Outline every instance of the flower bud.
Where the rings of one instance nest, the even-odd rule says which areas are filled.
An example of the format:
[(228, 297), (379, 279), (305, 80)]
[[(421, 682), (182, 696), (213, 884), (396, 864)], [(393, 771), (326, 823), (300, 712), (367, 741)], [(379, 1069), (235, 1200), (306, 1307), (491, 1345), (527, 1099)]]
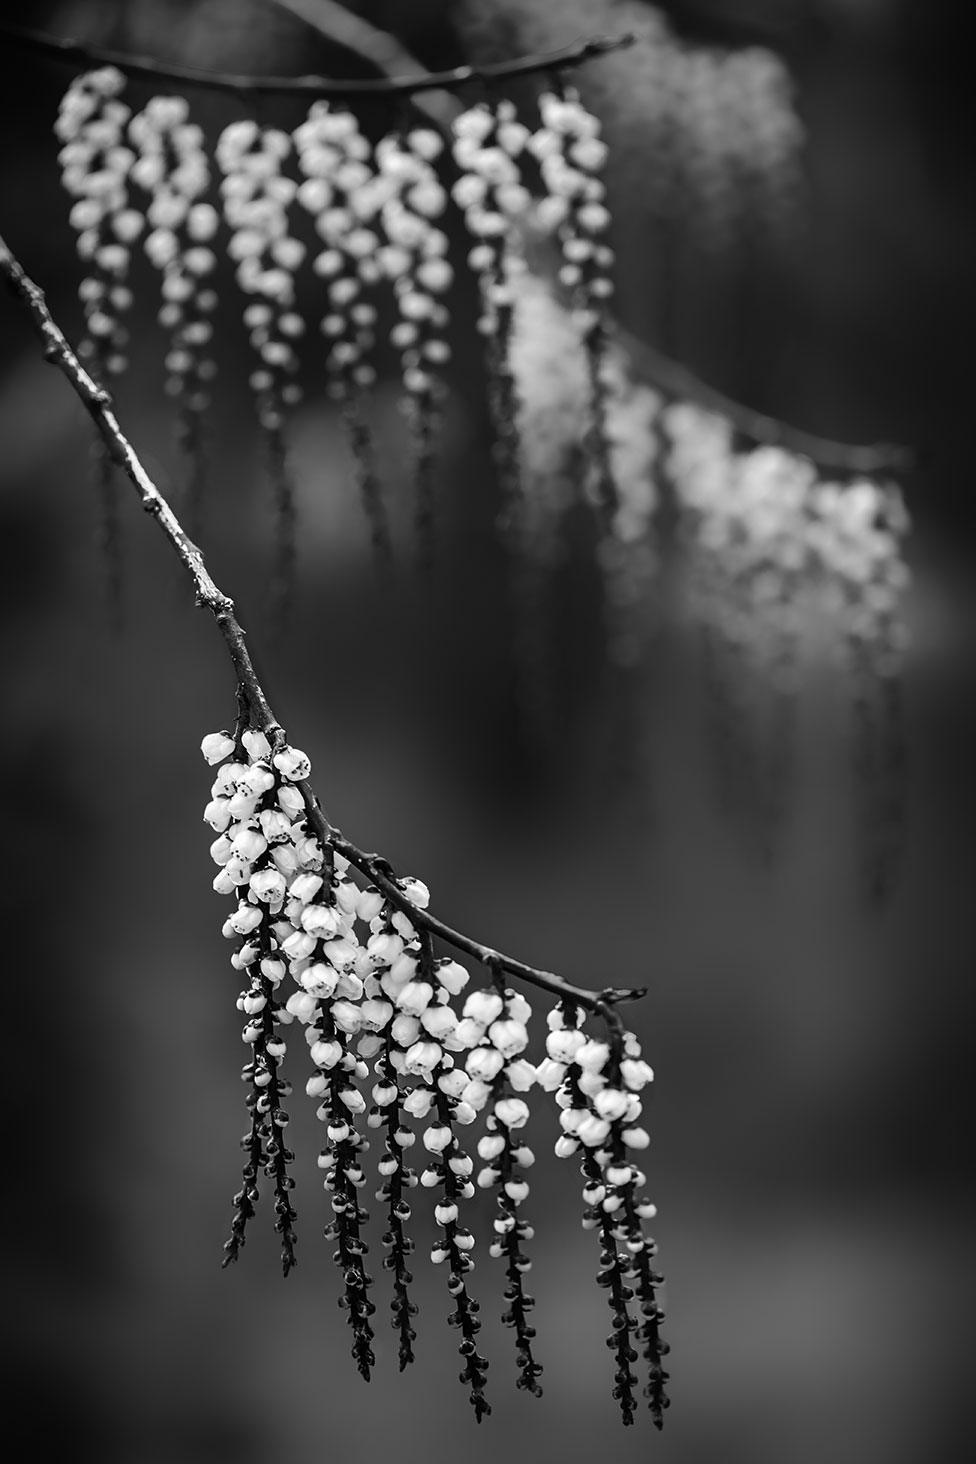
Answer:
[(327, 940), (338, 932), (341, 926), (341, 918), (338, 911), (332, 906), (315, 904), (306, 906), (301, 916), (301, 924), (304, 930), (318, 938)]
[(380, 892), (374, 889), (365, 889), (358, 892), (358, 896), (356, 904), (356, 913), (363, 922), (368, 923), (381, 913), (384, 902), (384, 897)]
[(286, 1010), (303, 1023), (309, 1022), (315, 1014), (317, 1003), (315, 996), (306, 991), (299, 991), (291, 994), (286, 1004)]
[(436, 981), (452, 995), (459, 995), (470, 979), (469, 974), (457, 961), (448, 959), (438, 962), (436, 968)]
[(363, 1001), (360, 1009), (362, 1025), (365, 1030), (371, 1032), (379, 1032), (383, 1030), (393, 1015), (394, 1008), (391, 1003), (377, 998), (372, 998)]
[(463, 1009), (463, 1016), (479, 1023), (483, 1028), (487, 1027), (501, 1016), (504, 1006), (502, 998), (495, 992), (491, 990), (480, 990), (470, 994), (466, 1000)]
[(261, 911), (251, 904), (242, 903), (234, 913), (229, 917), (229, 921), (234, 931), (239, 935), (246, 935), (258, 927), (262, 922), (263, 916)]
[(288, 786), (279, 787), (277, 799), (280, 808), (292, 820), (297, 819), (304, 811), (306, 805), (299, 789)]
[(393, 1019), (391, 1027), (391, 1034), (395, 1042), (402, 1048), (407, 1048), (417, 1041), (421, 1029), (419, 1022), (416, 1018), (405, 1014), (400, 1014)]
[(470, 1077), (484, 1082), (491, 1082), (498, 1074), (504, 1065), (504, 1056), (494, 1048), (480, 1047), (469, 1053), (465, 1064), (466, 1070)]
[(265, 869), (252, 875), (248, 885), (258, 900), (268, 903), (276, 903), (284, 897), (286, 890), (285, 878), (275, 869)]
[(528, 1120), (530, 1112), (528, 1105), (524, 1100), (513, 1098), (500, 1099), (494, 1106), (494, 1113), (497, 1119), (509, 1129), (521, 1128)]
[(454, 1036), (458, 1025), (456, 1017), (452, 1010), (446, 1006), (431, 1006), (424, 1011), (421, 1017), (421, 1024), (430, 1036), (441, 1041)]
[(575, 1058), (576, 1063), (585, 1070), (598, 1072), (603, 1069), (609, 1058), (609, 1047), (607, 1043), (591, 1039), (583, 1044), (577, 1051)]
[(531, 1063), (523, 1059), (519, 1059), (506, 1065), (506, 1075), (511, 1086), (516, 1092), (528, 1092), (536, 1083), (536, 1069)]
[(308, 872), (297, 876), (292, 882), (289, 889), (290, 895), (304, 904), (310, 903), (323, 886), (324, 880), (317, 874)]
[(528, 1045), (528, 1033), (526, 1028), (521, 1022), (510, 1019), (500, 1019), (491, 1023), (487, 1034), (494, 1047), (506, 1058), (513, 1057)]
[(453, 1136), (450, 1127), (443, 1125), (435, 1125), (426, 1130), (423, 1137), (424, 1146), (432, 1153), (441, 1153), (451, 1145)]
[(226, 731), (221, 731), (206, 735), (201, 742), (201, 751), (205, 759), (211, 766), (223, 761), (233, 753), (235, 745), (234, 741)]
[(341, 1044), (335, 1039), (327, 1041), (316, 1041), (310, 1049), (310, 1056), (313, 1063), (318, 1067), (329, 1069), (333, 1068), (341, 1059), (343, 1051)]
[(410, 981), (402, 990), (396, 998), (396, 1004), (399, 1009), (406, 1014), (418, 1017), (425, 1011), (432, 1001), (434, 993), (433, 988), (429, 983), (422, 981)]
[(627, 1096), (618, 1090), (610, 1088), (605, 1088), (594, 1097), (594, 1107), (598, 1115), (603, 1119), (612, 1121), (623, 1117), (629, 1107)]
[(570, 1029), (551, 1031), (546, 1041), (546, 1048), (549, 1058), (556, 1062), (563, 1064), (568, 1064), (574, 1061), (578, 1052), (586, 1043), (585, 1035), (581, 1031)]
[(311, 769), (310, 761), (305, 753), (299, 749), (288, 746), (274, 755), (273, 760), (274, 765), (283, 777), (291, 781), (303, 780), (309, 776)]
[(204, 811), (204, 820), (216, 833), (223, 833), (231, 823), (231, 818), (226, 799), (219, 797), (214, 797), (207, 805)]
[(413, 1117), (422, 1119), (427, 1115), (434, 1103), (434, 1094), (428, 1089), (424, 1087), (418, 1087), (407, 1094), (403, 1101), (403, 1109)]
[(442, 1053), (441, 1047), (435, 1042), (421, 1040), (413, 1043), (406, 1053), (405, 1058), (405, 1070), (409, 1073), (427, 1077), (440, 1060)]
[(628, 1128), (623, 1130), (622, 1135), (623, 1142), (627, 1147), (639, 1150), (647, 1148), (650, 1142), (650, 1137), (647, 1131), (641, 1126)]
[(351, 1036), (359, 1031), (361, 1024), (361, 1015), (359, 1007), (348, 1001), (338, 1000), (333, 1003), (331, 1013), (335, 1026)]
[(576, 1131), (579, 1139), (588, 1147), (598, 1147), (610, 1133), (610, 1123), (592, 1114), (587, 1114), (580, 1123)]

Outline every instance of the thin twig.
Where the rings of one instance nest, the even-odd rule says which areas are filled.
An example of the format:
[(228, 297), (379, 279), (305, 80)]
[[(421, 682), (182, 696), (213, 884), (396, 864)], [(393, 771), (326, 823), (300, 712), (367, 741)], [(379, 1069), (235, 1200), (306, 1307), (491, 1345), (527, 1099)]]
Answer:
[[(27, 275), (0, 235), (0, 272), (27, 310), (43, 344), (45, 359), (60, 369), (88, 411), (111, 457), (124, 471), (138, 493), (144, 509), (153, 515), (193, 581), (197, 605), (211, 610), (226, 645), (240, 689), (250, 710), (252, 724), (273, 738), (284, 735), (255, 670), (247, 648), (245, 631), (236, 615), (234, 602), (218, 587), (208, 571), (200, 548), (189, 538), (172, 508), (150, 477), (115, 416), (110, 395), (91, 378), (50, 314), (42, 290)], [(413, 903), (395, 881), (390, 864), (379, 855), (365, 853), (341, 835), (329, 822), (309, 781), (296, 783), (303, 796), (309, 821), (323, 847), (341, 854), (388, 897), (418, 928), (474, 958), (493, 971), (503, 971), (601, 1016), (613, 1030), (621, 1027), (615, 1004), (644, 996), (644, 989), (608, 989), (598, 992), (572, 985), (557, 974), (537, 969), (457, 931)]]
[(636, 36), (630, 33), (614, 37), (584, 39), (552, 52), (530, 55), (508, 62), (480, 66), (466, 65), (434, 73), (419, 69), (416, 75), (342, 79), (314, 75), (292, 76), (235, 74), (211, 72), (175, 64), (164, 65), (147, 57), (121, 52), (69, 38), (59, 38), (31, 29), (2, 25), (0, 34), (19, 44), (76, 64), (116, 67), (125, 74), (243, 96), (258, 95), (298, 95), (316, 97), (347, 96), (412, 96), (419, 92), (460, 87), (470, 83), (500, 83), (519, 77), (576, 66), (634, 43)]
[(895, 444), (851, 445), (818, 436), (735, 401), (700, 379), (691, 370), (616, 324), (612, 335), (634, 366), (636, 375), (646, 379), (671, 398), (695, 402), (705, 410), (725, 418), (742, 437), (754, 443), (778, 446), (809, 459), (822, 469), (841, 473), (869, 475), (906, 472), (913, 464), (913, 455), (907, 447)]

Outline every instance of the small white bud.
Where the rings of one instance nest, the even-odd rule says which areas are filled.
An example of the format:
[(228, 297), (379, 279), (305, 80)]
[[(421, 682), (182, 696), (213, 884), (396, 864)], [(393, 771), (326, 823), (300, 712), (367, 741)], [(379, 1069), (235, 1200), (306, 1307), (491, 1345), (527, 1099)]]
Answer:
[(205, 759), (211, 766), (221, 762), (233, 753), (235, 744), (233, 740), (225, 730), (206, 735), (201, 742), (201, 751)]

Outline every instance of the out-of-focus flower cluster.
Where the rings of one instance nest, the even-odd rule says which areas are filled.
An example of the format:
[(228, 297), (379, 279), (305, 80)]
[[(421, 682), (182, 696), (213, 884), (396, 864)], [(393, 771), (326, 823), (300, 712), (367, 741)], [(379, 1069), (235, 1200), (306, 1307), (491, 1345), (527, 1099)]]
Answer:
[[(218, 260), (213, 247), (219, 224), (218, 212), (206, 198), (210, 185), (210, 169), (202, 128), (189, 121), (189, 107), (183, 96), (155, 97), (130, 121), (128, 134), (136, 154), (130, 181), (150, 196), (145, 218), (150, 230), (144, 244), (147, 257), (161, 275), (162, 304), (158, 314), (159, 324), (169, 333), (169, 348), (165, 358), (168, 392), (177, 399), (180, 416), (180, 439), (198, 479), (203, 479), (201, 417), (210, 404), (209, 384), (217, 367), (210, 352), (213, 338), (212, 318), (218, 298), (210, 282)], [(196, 482), (195, 497), (202, 491), (202, 481)]]
[(79, 348), (99, 373), (109, 377), (120, 375), (126, 369), (128, 333), (121, 320), (132, 305), (132, 294), (127, 284), (132, 246), (142, 232), (144, 220), (140, 212), (129, 205), (128, 180), (135, 156), (125, 139), (131, 109), (120, 99), (126, 77), (116, 68), (107, 65), (74, 79), (61, 101), (54, 132), (62, 145), (59, 154), (62, 184), (74, 201), (68, 218), (77, 234), (77, 251), (87, 270), (79, 288), (88, 333)]
[[(285, 1271), (295, 1262), (292, 1153), (286, 1146), (285, 1029), (296, 1022), (304, 1032), (309, 1074), (305, 1085), (325, 1130), (319, 1164), (334, 1215), (327, 1233), (334, 1242), (357, 1367), (368, 1378), (373, 1362), (373, 1278), (365, 1271), (367, 1211), (360, 1202), (370, 1128), (383, 1134), (377, 1197), (385, 1212), (384, 1248), (393, 1286), (392, 1315), (402, 1367), (413, 1360), (416, 1308), (410, 1299), (410, 1191), (430, 1189), (438, 1234), (429, 1259), (446, 1268), (466, 1387), (477, 1418), (486, 1412), (487, 1359), (478, 1351), (479, 1308), (469, 1291), (477, 1240), (467, 1220), (476, 1184), (498, 1193), (490, 1255), (504, 1263), (506, 1321), (515, 1333), (519, 1387), (538, 1394), (540, 1367), (533, 1354), (532, 1299), (524, 1289), (532, 1227), (523, 1217), (534, 1154), (524, 1140), (533, 1090), (558, 1091), (562, 1132), (556, 1152), (583, 1154), (585, 1176), (598, 1175), (600, 1195), (589, 1184), (585, 1225), (597, 1214), (601, 1230), (601, 1283), (611, 1287), (618, 1366), (616, 1393), (626, 1422), (633, 1421), (632, 1379), (620, 1373), (633, 1343), (649, 1361), (647, 1396), (656, 1422), (664, 1403), (652, 1243), (641, 1228), (654, 1209), (636, 1193), (646, 1181), (632, 1157), (647, 1146), (639, 1094), (651, 1077), (634, 1038), (608, 1022), (608, 1041), (586, 1039), (577, 1009), (556, 1008), (542, 1066), (529, 1059), (531, 1004), (489, 965), (490, 985), (469, 991), (469, 971), (452, 957), (437, 957), (424, 915), (430, 895), (420, 880), (390, 876), (388, 888), (359, 885), (347, 860), (319, 838), (310, 819), (309, 759), (301, 751), (252, 727), (236, 735), (218, 731), (204, 738), (201, 751), (217, 771), (204, 817), (214, 833), (215, 890), (236, 902), (222, 930), (236, 945), (230, 962), (246, 981), (237, 1003), (243, 1013), (250, 1126), (242, 1141), (247, 1160), (226, 1251), (236, 1260), (256, 1205), (261, 1172), (271, 1179)], [(426, 1160), (420, 1175), (408, 1162), (418, 1139)], [(483, 1119), (483, 1136), (466, 1146), (461, 1134)], [(482, 1166), (477, 1175), (469, 1147), (475, 1147)]]
[(822, 626), (818, 646), (836, 652), (847, 664), (852, 645), (867, 651), (879, 675), (896, 675), (907, 643), (901, 605), (910, 577), (902, 553), (909, 522), (898, 487), (859, 476), (842, 483), (825, 480), (811, 461), (774, 445), (737, 450), (730, 421), (687, 403), (671, 403), (661, 415), (669, 447), (665, 466), (678, 500), (692, 556), (691, 594), (693, 614), (748, 657), (770, 682), (789, 692), (795, 688), (798, 636)]
[[(627, 139), (640, 139), (633, 156), (632, 179), (650, 213), (678, 235), (678, 246), (721, 251), (736, 241), (776, 240), (796, 225), (802, 194), (803, 125), (797, 111), (791, 75), (783, 59), (767, 46), (706, 44), (676, 32), (665, 13), (639, 0), (614, 0), (614, 26), (639, 34), (639, 43), (606, 56), (586, 73), (586, 96), (624, 152)], [(586, 34), (594, 25), (593, 7), (585, 0), (560, 0), (559, 6), (534, 4), (529, 0), (500, 0), (488, 10), (474, 3), (458, 5), (458, 27), (482, 62), (510, 53), (513, 34), (521, 51), (543, 51), (561, 44), (567, 34)]]
[(502, 500), (498, 520), (503, 531), (521, 531), (523, 509), (522, 468), (518, 420), (519, 403), (511, 355), (516, 277), (527, 272), (518, 224), (532, 206), (532, 196), (522, 180), (521, 159), (531, 138), (530, 129), (518, 119), (514, 104), (504, 100), (493, 105), (480, 103), (456, 117), (453, 128), (453, 155), (461, 174), (451, 191), (455, 202), (462, 212), (472, 243), (467, 262), (477, 278), (481, 305), (478, 326), (484, 337), (490, 408), (495, 440), (494, 453)]

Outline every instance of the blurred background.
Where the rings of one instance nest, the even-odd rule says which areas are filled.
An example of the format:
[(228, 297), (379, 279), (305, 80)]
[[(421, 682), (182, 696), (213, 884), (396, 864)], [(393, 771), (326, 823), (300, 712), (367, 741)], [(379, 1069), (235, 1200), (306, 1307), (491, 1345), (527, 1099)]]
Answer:
[[(805, 136), (802, 222), (783, 237), (714, 242), (659, 214), (646, 187), (648, 92), (607, 60), (580, 77), (585, 99), (606, 118), (621, 320), (732, 395), (810, 430), (843, 440), (908, 442), (918, 462), (904, 486), (913, 521), (907, 830), (898, 885), (882, 908), (861, 897), (858, 803), (843, 696), (826, 680), (804, 694), (787, 826), (767, 861), (715, 805), (693, 635), (665, 620), (626, 686), (602, 662), (596, 577), (586, 553), (570, 553), (556, 578), (551, 647), (552, 721), (531, 743), (518, 729), (506, 567), (497, 539), (472, 299), (457, 301), (454, 379), (438, 473), (438, 556), (429, 575), (414, 574), (406, 537), (395, 580), (377, 579), (336, 420), (313, 392), (293, 423), (302, 517), (297, 605), (286, 643), (271, 651), (264, 619), (270, 521), (246, 390), (245, 340), (231, 279), (223, 277), (217, 401), (211, 419), (213, 482), (201, 539), (217, 581), (235, 597), (276, 712), (310, 757), (332, 822), (430, 884), (439, 914), (488, 942), (586, 984), (648, 984), (632, 1020), (656, 1073), (648, 1167), (667, 1288), (673, 1403), (663, 1435), (618, 1426), (593, 1237), (580, 1231), (576, 1166), (551, 1160), (552, 1115), (539, 1103), (528, 1136), (540, 1157), (531, 1208), (542, 1400), (515, 1393), (511, 1336), (497, 1323), (502, 1282), (487, 1257), (473, 1275), (485, 1320), (493, 1415), (477, 1430), (460, 1388), (443, 1278), (418, 1260), (419, 1362), (399, 1376), (377, 1263), (377, 1374), (367, 1390), (351, 1364), (314, 1163), (317, 1127), (294, 1064), (300, 1268), (282, 1283), (266, 1197), (237, 1270), (219, 1270), (244, 1123), (238, 1013), (201, 815), (211, 778), (197, 751), (201, 736), (233, 719), (233, 685), (215, 628), (192, 608), (179, 565), (153, 526), (123, 497), (126, 605), (121, 633), (106, 626), (88, 469), (90, 428), (66, 383), (46, 369), (20, 306), (0, 303), (0, 501), (5, 675), (7, 1204), (9, 1428), (105, 1464), (252, 1464), (333, 1454), (349, 1460), (657, 1458), (672, 1464), (903, 1464), (960, 1457), (971, 1428), (972, 1204), (968, 1123), (973, 968), (974, 526), (971, 510), (972, 171), (969, 62), (961, 7), (896, 0), (678, 0), (663, 5), (417, 0), (410, 7), (368, 0), (351, 8), (392, 32), (433, 68), (614, 31), (663, 15), (689, 42), (772, 46), (791, 68)], [(268, 3), (8, 3), (9, 21), (213, 69), (356, 74), (356, 62)], [(78, 270), (50, 127), (72, 70), (2, 38), (1, 231), (76, 339)], [(117, 393), (121, 420), (162, 486), (178, 488), (149, 271), (138, 277), (132, 369)], [(394, 490), (404, 443), (391, 377), (377, 393), (376, 435)], [(193, 112), (211, 133), (240, 111), (200, 94)]]

